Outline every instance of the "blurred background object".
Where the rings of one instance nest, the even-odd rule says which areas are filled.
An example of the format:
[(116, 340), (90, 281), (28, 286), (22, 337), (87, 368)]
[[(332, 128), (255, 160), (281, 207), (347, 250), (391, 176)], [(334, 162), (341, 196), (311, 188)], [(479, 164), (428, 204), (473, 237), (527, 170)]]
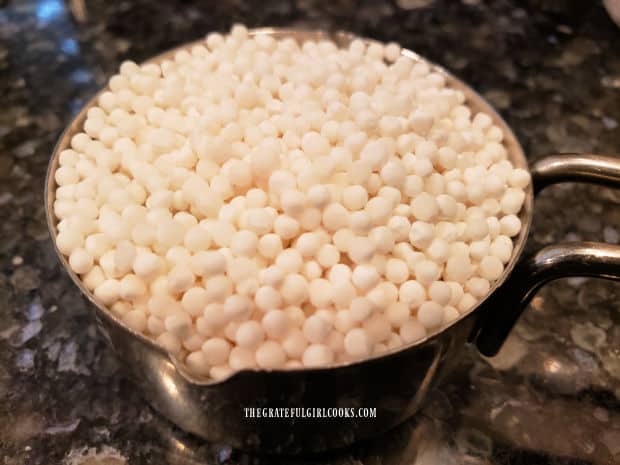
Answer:
[(612, 19), (620, 26), (620, 0), (603, 0), (603, 2)]

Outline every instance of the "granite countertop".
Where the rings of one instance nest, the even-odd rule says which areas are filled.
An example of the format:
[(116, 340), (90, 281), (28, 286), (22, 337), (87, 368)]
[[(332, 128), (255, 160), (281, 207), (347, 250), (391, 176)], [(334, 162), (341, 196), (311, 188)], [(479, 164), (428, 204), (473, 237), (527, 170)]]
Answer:
[[(477, 88), (512, 125), (531, 158), (558, 151), (620, 153), (620, 30), (609, 19), (598, 2), (478, 0), (420, 0), (370, 1), (339, 0), (180, 2), (77, 0), (0, 0), (0, 391), (0, 464), (104, 463), (109, 464), (293, 463), (469, 465), (564, 464), (619, 464), (620, 452), (620, 287), (614, 283), (591, 279), (562, 280), (547, 286), (537, 295), (498, 357), (486, 361), (469, 349), (454, 376), (433, 394), (426, 409), (411, 421), (377, 440), (343, 451), (313, 458), (279, 459), (249, 456), (221, 445), (206, 444), (176, 429), (150, 409), (123, 374), (114, 355), (97, 332), (87, 306), (57, 262), (46, 230), (43, 205), (43, 179), (52, 148), (62, 129), (124, 59), (140, 60), (238, 21), (251, 25), (337, 27), (387, 41), (396, 41), (442, 64)], [(537, 198), (529, 250), (560, 240), (595, 240), (618, 244), (620, 237), (620, 191), (572, 184), (552, 187)]]

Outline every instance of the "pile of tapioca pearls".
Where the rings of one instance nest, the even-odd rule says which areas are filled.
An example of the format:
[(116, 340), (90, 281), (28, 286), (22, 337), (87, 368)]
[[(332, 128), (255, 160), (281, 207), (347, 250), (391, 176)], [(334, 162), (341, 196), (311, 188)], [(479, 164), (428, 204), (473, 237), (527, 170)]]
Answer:
[(176, 53), (173, 58), (142, 66), (126, 61), (88, 114), (83, 129), (60, 154), (54, 211), (58, 221), (57, 246), (94, 296), (131, 328), (150, 337), (184, 361), (195, 375), (220, 379), (239, 369), (258, 367), (267, 369), (326, 366), (366, 358), (422, 339), (458, 318), (485, 296), (511, 257), (514, 238), (522, 228), (518, 216), (530, 178), (526, 170), (513, 168), (502, 141), (503, 133), (486, 113), (472, 114), (460, 91), (447, 87), (445, 77), (425, 64), (402, 56), (397, 45), (366, 44), (358, 39), (342, 50), (330, 41), (299, 43), (262, 34), (250, 36), (244, 26), (236, 25), (229, 35), (209, 34), (205, 43)]

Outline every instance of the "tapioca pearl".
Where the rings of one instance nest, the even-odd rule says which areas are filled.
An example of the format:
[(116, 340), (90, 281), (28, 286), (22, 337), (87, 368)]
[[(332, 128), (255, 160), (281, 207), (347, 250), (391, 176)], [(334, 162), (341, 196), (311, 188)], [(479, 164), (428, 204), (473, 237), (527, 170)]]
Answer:
[(346, 333), (343, 343), (347, 354), (355, 358), (363, 358), (370, 355), (372, 348), (372, 343), (369, 338), (367, 332), (362, 328), (353, 328)]
[(261, 286), (257, 291), (254, 300), (255, 304), (260, 310), (264, 311), (268, 311), (273, 309), (282, 308), (282, 297), (280, 293), (274, 288), (270, 286)]
[(226, 258), (219, 251), (198, 251), (190, 258), (189, 263), (190, 269), (196, 276), (207, 277), (223, 273), (226, 269)]
[(143, 299), (147, 294), (147, 287), (144, 281), (139, 277), (134, 274), (127, 274), (120, 280), (119, 295), (121, 298), (130, 301), (135, 301)]
[(435, 302), (431, 301), (427, 301), (422, 303), (418, 309), (416, 315), (417, 319), (427, 330), (431, 330), (436, 328), (440, 326), (443, 320), (443, 306)]
[(523, 190), (518, 188), (514, 188), (510, 187), (512, 188), (508, 188), (501, 198), (500, 203), (502, 213), (509, 215), (518, 213), (521, 209), (525, 200), (525, 194)]
[(445, 193), (445, 183), (444, 179), (442, 175), (438, 173), (433, 173), (424, 179), (424, 191), (434, 196), (438, 196)]
[(474, 271), (470, 260), (468, 256), (464, 254), (456, 254), (448, 258), (443, 275), (446, 280), (453, 281), (463, 284), (467, 281)]
[(443, 264), (447, 259), (450, 253), (449, 246), (448, 242), (440, 238), (437, 238), (432, 240), (432, 241), (426, 250), (426, 255), (432, 260), (439, 264)]
[(321, 245), (321, 239), (319, 235), (315, 233), (311, 233), (307, 232), (300, 235), (295, 242), (295, 249), (305, 258), (315, 257), (317, 254)]
[(259, 188), (252, 188), (247, 191), (245, 196), (246, 198), (246, 204), (247, 208), (263, 208), (267, 206), (268, 198), (267, 193), (263, 190)]
[(377, 285), (380, 279), (379, 273), (377, 271), (373, 266), (365, 264), (360, 264), (362, 265), (357, 265), (353, 271), (351, 278), (352, 282), (356, 287), (362, 291), (367, 291), (376, 285)]
[(413, 280), (409, 280), (401, 284), (399, 288), (399, 301), (406, 304), (410, 308), (417, 308), (420, 304), (426, 300), (426, 291), (424, 287), (417, 281)]
[(248, 317), (251, 313), (253, 308), (252, 301), (246, 295), (233, 294), (225, 298), (223, 306), (223, 313), (227, 321), (228, 320), (241, 320)]
[(286, 273), (298, 273), (301, 269), (303, 265), (303, 258), (297, 249), (289, 248), (284, 250), (276, 257), (275, 264), (279, 267)]
[(464, 294), (463, 286), (456, 282), (449, 281), (444, 283), (450, 287), (450, 299), (447, 304), (454, 307), (457, 306), (461, 299)]
[(297, 190), (293, 189), (286, 189), (282, 191), (280, 198), (280, 206), (284, 212), (286, 214), (293, 217), (296, 217), (302, 213), (306, 204), (306, 196), (301, 192)]
[(165, 332), (165, 327), (162, 319), (153, 315), (148, 315), (146, 323), (146, 331), (151, 335), (156, 337)]
[(406, 197), (413, 198), (422, 193), (424, 188), (424, 183), (423, 179), (419, 176), (414, 174), (408, 174), (405, 179), (403, 188), (403, 192)]
[(331, 302), (338, 308), (348, 308), (354, 298), (358, 295), (355, 287), (350, 281), (346, 280), (340, 280), (342, 281), (331, 282)]
[(151, 296), (147, 302), (147, 308), (149, 313), (162, 319), (169, 314), (176, 311), (183, 311), (179, 301), (174, 297), (166, 293), (156, 294)]
[(235, 334), (235, 341), (238, 347), (254, 350), (263, 342), (265, 334), (263, 328), (257, 321), (252, 320), (248, 320), (239, 324)]
[(258, 239), (258, 253), (264, 258), (272, 260), (278, 256), (283, 250), (282, 239), (278, 234), (267, 234)]
[(457, 152), (453, 149), (449, 147), (440, 147), (437, 153), (436, 165), (444, 170), (450, 170), (456, 168), (456, 161), (458, 157)]
[(230, 248), (233, 254), (237, 256), (253, 257), (256, 254), (259, 240), (257, 236), (253, 231), (242, 230), (234, 233), (231, 239)]
[(202, 345), (201, 350), (207, 364), (211, 366), (223, 364), (229, 360), (231, 349), (231, 344), (226, 339), (218, 337), (213, 337), (207, 339)]
[(425, 338), (427, 334), (426, 328), (419, 322), (413, 319), (412, 319), (405, 322), (399, 329), (399, 335), (401, 339), (403, 344), (409, 344), (417, 342)]
[(338, 263), (331, 268), (327, 274), (329, 281), (333, 283), (342, 282), (349, 282), (352, 274), (352, 271), (350, 267), (342, 263)]
[(211, 367), (206, 360), (205, 354), (201, 351), (195, 351), (189, 353), (185, 359), (185, 363), (189, 370), (194, 374), (202, 376), (207, 376), (210, 372)]
[(115, 279), (107, 279), (104, 281), (95, 288), (94, 293), (95, 297), (105, 305), (109, 306), (116, 302), (120, 297), (120, 282)]
[(435, 197), (425, 192), (420, 192), (411, 202), (411, 213), (416, 220), (423, 221), (428, 221), (434, 219), (438, 215), (440, 210)]
[(322, 209), (329, 204), (331, 200), (331, 193), (328, 187), (324, 185), (319, 185), (311, 186), (308, 191), (306, 197), (309, 204), (316, 208)]
[(362, 326), (367, 333), (370, 340), (375, 344), (383, 342), (387, 340), (391, 333), (391, 325), (387, 317), (382, 313), (376, 312), (363, 322)]
[(487, 236), (489, 231), (487, 223), (486, 218), (478, 216), (474, 216), (467, 219), (464, 233), (464, 237), (470, 240), (475, 241), (480, 240)]
[(349, 222), (349, 226), (352, 231), (356, 234), (365, 235), (369, 232), (372, 227), (372, 221), (370, 215), (365, 211), (362, 210), (351, 213)]
[(295, 328), (290, 330), (282, 340), (281, 344), (287, 356), (293, 359), (298, 359), (302, 357), (304, 351), (308, 345), (308, 341), (300, 329)]
[(530, 174), (526, 169), (518, 168), (513, 170), (510, 174), (508, 178), (508, 182), (510, 186), (519, 189), (525, 189), (529, 185), (531, 178)]
[(310, 343), (319, 344), (325, 342), (332, 328), (332, 323), (321, 317), (316, 315), (312, 315), (306, 319), (303, 325), (303, 332), (304, 336)]
[(305, 367), (324, 367), (333, 363), (334, 359), (334, 354), (330, 347), (324, 344), (312, 344), (305, 349), (302, 356), (302, 362)]
[(381, 179), (385, 185), (400, 188), (404, 185), (407, 175), (405, 167), (403, 163), (398, 159), (389, 160), (381, 169), (380, 172)]
[(314, 307), (319, 308), (324, 307), (329, 305), (332, 299), (333, 291), (331, 283), (327, 280), (320, 278), (313, 280), (309, 282), (308, 287), (308, 298), (310, 302)]
[(466, 243), (462, 241), (455, 241), (451, 243), (450, 244), (450, 255), (453, 256), (457, 256), (461, 255), (467, 257), (469, 254), (469, 245)]
[(410, 319), (410, 310), (408, 305), (402, 302), (394, 302), (387, 308), (386, 315), (392, 327), (396, 328), (400, 328), (404, 324)]
[(461, 299), (456, 307), (461, 314), (463, 314), (471, 310), (477, 305), (478, 301), (473, 295), (469, 293), (465, 293)]
[(376, 311), (384, 311), (389, 305), (391, 303), (387, 294), (381, 286), (377, 285), (366, 293), (366, 298), (372, 303), (373, 307)]
[(429, 286), (428, 290), (428, 294), (431, 300), (443, 306), (447, 305), (450, 303), (452, 296), (452, 291), (451, 286), (447, 283), (443, 281), (435, 281)]
[(482, 203), (482, 207), (484, 211), (487, 215), (493, 216), (498, 214), (501, 210), (500, 204), (498, 200), (494, 198), (486, 198)]
[(64, 230), (59, 232), (56, 238), (56, 245), (63, 255), (69, 255), (75, 250), (81, 247), (84, 243), (84, 237), (82, 233), (78, 231), (72, 230)]
[(82, 277), (82, 281), (87, 289), (92, 292), (102, 283), (107, 279), (103, 271), (99, 266), (95, 265), (86, 273)]
[(379, 226), (372, 229), (369, 234), (369, 239), (374, 243), (376, 251), (379, 253), (386, 254), (391, 253), (395, 245), (394, 236), (389, 228), (385, 226)]
[(281, 295), (283, 300), (286, 305), (300, 305), (308, 299), (310, 291), (306, 278), (301, 275), (296, 273), (292, 273), (285, 276), (282, 284), (280, 290)]
[(393, 235), (395, 242), (400, 242), (404, 241), (408, 239), (409, 233), (411, 228), (411, 224), (409, 220), (406, 216), (392, 216), (387, 223), (387, 227), (389, 228)]
[(441, 268), (434, 261), (428, 260), (422, 260), (415, 264), (414, 271), (417, 282), (418, 281), (423, 285), (430, 285), (433, 281), (437, 280), (441, 272)]
[(319, 263), (315, 260), (311, 260), (304, 263), (301, 274), (309, 281), (320, 278), (323, 274), (323, 269)]
[(284, 271), (280, 268), (274, 265), (264, 269), (259, 272), (259, 280), (261, 284), (269, 286), (276, 288), (284, 281), (285, 275)]
[(306, 231), (312, 231), (320, 227), (322, 219), (322, 214), (320, 210), (315, 208), (306, 208), (300, 216), (299, 221), (300, 228)]
[(513, 248), (513, 244), (511, 239), (507, 236), (499, 235), (492, 241), (489, 250), (492, 255), (496, 257), (500, 260), (503, 265), (509, 262), (512, 255)]
[(174, 334), (167, 331), (163, 331), (156, 339), (156, 342), (162, 346), (166, 351), (172, 354), (179, 354), (182, 348), (180, 338)]
[(446, 326), (452, 323), (457, 320), (460, 316), (459, 312), (456, 308), (451, 306), (448, 306), (444, 308), (444, 315), (442, 323), (442, 326)]
[(57, 200), (76, 200), (76, 184), (71, 184), (69, 185), (61, 186), (57, 187), (55, 196)]
[(425, 250), (431, 243), (433, 239), (434, 235), (434, 228), (432, 224), (426, 222), (420, 221), (416, 221), (412, 223), (410, 230), (408, 238), (410, 243), (419, 250)]
[(435, 224), (434, 232), (434, 236), (436, 239), (440, 239), (447, 242), (449, 244), (456, 240), (459, 236), (457, 227), (454, 223), (442, 221)]
[(339, 263), (340, 257), (340, 252), (334, 245), (330, 244), (323, 244), (318, 251), (317, 257), (317, 261), (320, 266), (324, 268), (330, 268), (334, 266)]
[(446, 187), (446, 194), (447, 194), (454, 198), (457, 202), (461, 202), (467, 199), (467, 190), (464, 184), (459, 180), (453, 180), (447, 182)]
[(283, 367), (286, 361), (286, 353), (280, 344), (275, 341), (269, 340), (262, 343), (256, 350), (255, 358), (258, 366), (262, 368), (270, 369), (274, 369)]
[(376, 226), (385, 225), (390, 218), (393, 207), (392, 203), (389, 199), (382, 197), (374, 197), (367, 202), (365, 209), (371, 219), (372, 224)]
[(481, 277), (486, 279), (490, 281), (494, 281), (500, 278), (503, 273), (504, 269), (503, 263), (501, 259), (494, 255), (487, 255), (481, 259), (478, 268)]
[(244, 211), (240, 209), (237, 224), (238, 222), (240, 228), (246, 229), (253, 232), (259, 236), (264, 235), (271, 232), (274, 227), (274, 220), (276, 219), (267, 207), (265, 208), (251, 208)]
[(518, 235), (521, 229), (521, 221), (517, 215), (510, 214), (505, 216), (500, 219), (500, 233), (505, 236), (512, 237)]
[(173, 311), (164, 318), (164, 324), (166, 331), (171, 333), (177, 336), (181, 340), (187, 336), (191, 332), (192, 324), (192, 320), (190, 316), (183, 311)]
[(334, 245), (342, 251), (347, 251), (349, 257), (354, 263), (359, 264), (370, 261), (376, 251), (376, 246), (374, 241), (367, 237), (360, 237), (351, 235), (347, 237), (343, 237), (341, 242), (339, 239), (339, 234), (345, 235), (343, 234), (341, 229), (334, 237)]
[(491, 197), (499, 197), (503, 194), (506, 189), (505, 182), (502, 178), (495, 176), (487, 176), (484, 180), (483, 186), (485, 194)]
[[(203, 228), (199, 226), (193, 226), (185, 232), (184, 239), (184, 246), (191, 252), (195, 253), (200, 251), (209, 249), (211, 243), (211, 239), (209, 233)], [(179, 224), (179, 221), (175, 221), (175, 224)]]
[(237, 295), (250, 298), (255, 295), (256, 292), (260, 286), (259, 280), (255, 277), (248, 277), (235, 283), (235, 287), (234, 291)]
[(395, 187), (389, 186), (384, 186), (379, 189), (376, 195), (383, 197), (389, 200), (392, 204), (392, 208), (395, 209), (403, 200), (403, 195), (401, 191)]
[(275, 220), (273, 224), (274, 232), (284, 240), (288, 240), (296, 237), (299, 232), (300, 228), (299, 222), (295, 219), (285, 215), (279, 215)]
[(190, 352), (200, 351), (202, 346), (205, 341), (205, 337), (196, 330), (192, 328), (192, 331), (181, 340), (183, 348)]
[(338, 203), (333, 203), (324, 208), (322, 215), (322, 223), (327, 230), (332, 232), (347, 227), (349, 223), (349, 214), (345, 207)]
[(349, 183), (352, 185), (366, 185), (372, 173), (372, 166), (367, 162), (363, 160), (354, 160), (349, 168), (348, 173)]
[(231, 349), (228, 360), (231, 369), (237, 371), (251, 368), (256, 367), (255, 351), (254, 350), (236, 346)]
[(211, 302), (206, 305), (203, 310), (202, 314), (205, 324), (209, 326), (212, 330), (218, 330), (222, 328), (228, 324), (231, 319), (230, 315), (230, 311), (228, 312), (225, 311), (225, 304), (217, 302)]
[(479, 277), (471, 277), (465, 284), (465, 290), (472, 295), (478, 299), (485, 297), (488, 293), (490, 289), (490, 283), (487, 279)]
[(289, 319), (286, 313), (281, 310), (274, 309), (267, 312), (262, 318), (261, 323), (268, 337), (278, 340), (283, 339), (289, 330), (290, 326)]
[(209, 302), (223, 302), (226, 298), (232, 294), (233, 288), (233, 281), (227, 276), (221, 275), (217, 275), (208, 278), (204, 282), (205, 288), (207, 292), (207, 298)]
[(71, 268), (75, 273), (80, 274), (85, 274), (89, 272), (92, 267), (94, 262), (93, 255), (83, 248), (79, 247), (72, 250), (69, 256), (69, 264)]
[(457, 203), (455, 199), (451, 196), (447, 194), (441, 194), (437, 196), (436, 200), (439, 211), (439, 215), (443, 218), (450, 220), (455, 219), (457, 212)]
[(406, 281), (409, 277), (409, 270), (407, 265), (405, 261), (395, 258), (389, 258), (386, 264), (386, 278), (390, 281), (395, 284), (400, 284)]
[(365, 207), (368, 201), (368, 193), (366, 189), (361, 185), (350, 185), (352, 186), (345, 187), (342, 193), (342, 201), (344, 206), (351, 211), (361, 210)]
[(307, 133), (302, 137), (301, 144), (302, 149), (306, 154), (308, 156), (313, 158), (327, 154), (329, 150), (329, 141), (322, 135), (316, 132), (312, 131)]

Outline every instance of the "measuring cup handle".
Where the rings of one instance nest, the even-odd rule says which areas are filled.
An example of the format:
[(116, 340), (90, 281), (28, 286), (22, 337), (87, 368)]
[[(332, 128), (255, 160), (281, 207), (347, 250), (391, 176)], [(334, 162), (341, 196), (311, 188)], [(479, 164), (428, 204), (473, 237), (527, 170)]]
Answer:
[(532, 180), (535, 194), (539, 192), (546, 187), (552, 184), (574, 181), (591, 183), (620, 188), (620, 158), (591, 154), (562, 154), (548, 156), (536, 162), (531, 169)]
[[(491, 356), (497, 353), (523, 311), (540, 287), (550, 281), (565, 277), (586, 276), (620, 280), (620, 246), (591, 242), (570, 242), (545, 247), (533, 255), (520, 261), (506, 281), (483, 305), (482, 311), (471, 338), (483, 355)], [(549, 156), (535, 163), (531, 170), (534, 192), (537, 193), (551, 184), (573, 181), (599, 184), (620, 188), (620, 159), (612, 157), (588, 154), (578, 155), (565, 154)]]

